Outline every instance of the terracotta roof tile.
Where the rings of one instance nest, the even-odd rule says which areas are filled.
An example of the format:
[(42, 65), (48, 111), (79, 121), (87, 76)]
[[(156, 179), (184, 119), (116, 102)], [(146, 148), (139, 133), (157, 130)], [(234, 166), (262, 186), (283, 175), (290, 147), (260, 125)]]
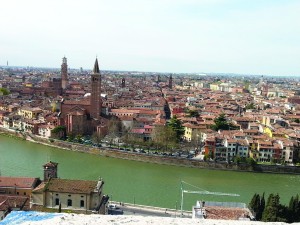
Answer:
[(0, 179), (0, 187), (11, 187), (28, 188), (33, 188), (38, 179), (38, 178), (19, 177), (5, 177), (1, 176)]
[(52, 178), (45, 186), (45, 187), (48, 191), (57, 192), (76, 193), (88, 193), (86, 194), (93, 192), (96, 187), (98, 182), (96, 181), (75, 180), (64, 179), (60, 179)]

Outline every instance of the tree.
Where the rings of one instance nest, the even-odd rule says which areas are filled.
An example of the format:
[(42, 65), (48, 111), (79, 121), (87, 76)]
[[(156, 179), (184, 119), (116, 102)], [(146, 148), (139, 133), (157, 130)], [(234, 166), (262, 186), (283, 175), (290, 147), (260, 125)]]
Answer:
[(256, 216), (256, 219), (260, 221), (262, 218), (263, 212), (265, 208), (265, 200), (264, 196), (265, 194), (264, 192), (261, 198), (260, 197), (260, 202), (259, 209)]
[(228, 122), (226, 118), (224, 113), (223, 113), (218, 116), (220, 117), (215, 118), (214, 121), (215, 124), (211, 126), (212, 129), (216, 131), (221, 130), (237, 130), (238, 128), (238, 127), (234, 125), (230, 122)]
[(75, 138), (76, 141), (81, 144), (82, 142), (83, 144), (82, 135), (78, 134)]
[(166, 126), (156, 126), (153, 130), (152, 135), (152, 139), (156, 145), (157, 148), (161, 147), (166, 151), (170, 148), (172, 149), (176, 144), (177, 139), (176, 138), (176, 134), (174, 130), (170, 127)]
[(258, 221), (259, 220), (257, 216), (259, 214), (260, 206), (260, 198), (259, 194), (255, 193), (250, 203), (249, 204), (249, 208), (255, 213), (255, 217)]
[(119, 119), (115, 117), (113, 117), (109, 120), (108, 125), (108, 133), (107, 137), (109, 138), (109, 142), (110, 146), (113, 144), (114, 140), (120, 136), (121, 130), (122, 128), (121, 123)]
[(102, 139), (103, 139), (103, 135), (99, 134), (96, 132), (94, 132), (92, 136), (92, 141), (98, 145), (100, 144)]
[(0, 88), (0, 93), (1, 91), (3, 95), (7, 95), (11, 93), (10, 92), (8, 89), (4, 88)]
[(299, 198), (298, 194), (294, 197), (292, 196), (290, 201), (289, 204), (288, 210), (289, 212), (289, 218), (288, 216), (289, 221), (287, 221), (291, 223), (294, 222), (300, 222), (300, 205)]
[(247, 157), (246, 160), (245, 160), (248, 165), (254, 166), (254, 165), (258, 163), (252, 158), (251, 157)]
[(285, 222), (287, 221), (286, 216), (286, 212), (285, 207), (280, 204), (280, 198), (278, 194), (274, 195), (275, 194), (270, 194), (268, 198), (266, 206), (262, 216), (262, 221), (267, 222)]
[(173, 116), (170, 120), (167, 125), (167, 127), (170, 127), (175, 133), (177, 143), (178, 142), (179, 142), (181, 138), (184, 133), (184, 127), (182, 126), (182, 122), (175, 116)]
[(61, 213), (61, 203), (59, 203), (58, 213)]
[(67, 141), (69, 142), (73, 142), (75, 137), (74, 134), (70, 133), (68, 136)]
[(300, 119), (298, 118), (297, 117), (294, 121), (294, 122), (299, 123), (300, 123)]
[(202, 130), (197, 129), (193, 130), (191, 140), (191, 144), (193, 148), (194, 146), (195, 150), (201, 151), (201, 149), (204, 145), (203, 140), (204, 140), (204, 136), (202, 132), (200, 131)]
[(188, 117), (199, 117), (199, 112), (196, 110), (188, 110)]
[(255, 106), (253, 102), (248, 104), (247, 104), (245, 108), (248, 109), (255, 109)]
[(58, 137), (65, 137), (66, 131), (66, 127), (64, 126), (56, 126), (52, 131), (52, 133), (56, 135)]

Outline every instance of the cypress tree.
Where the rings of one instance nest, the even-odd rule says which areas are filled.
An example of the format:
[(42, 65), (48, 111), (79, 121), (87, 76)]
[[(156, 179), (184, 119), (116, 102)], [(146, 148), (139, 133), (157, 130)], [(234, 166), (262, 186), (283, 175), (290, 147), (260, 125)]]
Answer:
[(262, 221), (267, 222), (276, 221), (276, 215), (277, 217), (276, 213), (277, 209), (276, 208), (276, 204), (275, 199), (273, 194), (271, 193), (268, 198), (265, 210), (264, 211), (262, 218)]
[(288, 209), (289, 213), (289, 217), (288, 222), (291, 223), (295, 221), (295, 217), (294, 219), (295, 215), (294, 213), (295, 211), (295, 204), (294, 206), (295, 201), (293, 200), (295, 200), (293, 196), (292, 196), (290, 200)]
[(256, 219), (260, 221), (262, 218), (263, 212), (265, 208), (265, 200), (264, 196), (265, 194), (264, 192), (261, 198), (260, 197), (260, 202), (259, 209), (257, 214)]
[(262, 221), (267, 222), (286, 222), (287, 214), (287, 208), (284, 206), (280, 204), (280, 198), (278, 194), (275, 195), (271, 194), (270, 194), (268, 199), (267, 204), (263, 213), (262, 220)]
[(59, 203), (58, 213), (61, 213), (61, 203)]
[(260, 205), (260, 198), (259, 194), (255, 193), (250, 203), (249, 204), (249, 208), (254, 212), (256, 220), (259, 220), (258, 217)]
[(294, 221), (292, 222), (300, 222), (300, 205), (299, 196), (298, 193), (294, 199)]

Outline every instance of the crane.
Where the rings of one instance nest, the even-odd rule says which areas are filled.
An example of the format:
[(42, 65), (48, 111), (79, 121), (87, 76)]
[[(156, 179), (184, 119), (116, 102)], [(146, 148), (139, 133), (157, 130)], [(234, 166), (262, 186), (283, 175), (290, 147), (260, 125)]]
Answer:
[[(197, 194), (210, 195), (214, 195), (231, 196), (236, 196), (234, 197), (240, 196), (239, 194), (229, 193), (216, 192), (212, 192), (205, 190), (193, 185), (183, 181), (181, 181), (181, 215), (183, 215), (183, 207), (184, 193)], [(193, 187), (202, 190), (200, 191), (195, 191), (187, 190), (183, 189), (183, 183)]]

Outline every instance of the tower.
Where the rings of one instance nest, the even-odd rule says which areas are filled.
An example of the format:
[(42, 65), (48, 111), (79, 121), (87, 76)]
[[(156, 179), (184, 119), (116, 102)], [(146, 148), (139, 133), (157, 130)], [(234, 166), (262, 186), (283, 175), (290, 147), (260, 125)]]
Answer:
[(51, 178), (57, 178), (57, 167), (58, 163), (52, 162), (51, 161), (49, 162), (44, 165), (43, 164), (44, 172), (44, 181), (45, 181)]
[(173, 84), (172, 74), (170, 74), (169, 79), (169, 84), (168, 85), (171, 90), (172, 88), (172, 82)]
[(160, 75), (157, 75), (156, 80), (157, 84), (158, 83), (162, 80), (160, 80)]
[(124, 88), (125, 88), (125, 78), (122, 78), (122, 82), (121, 87)]
[(66, 89), (68, 80), (68, 71), (67, 58), (65, 57), (64, 56), (62, 60), (61, 71), (61, 87), (64, 91)]
[(94, 65), (93, 72), (93, 73), (91, 76), (91, 87), (92, 87), (90, 103), (91, 107), (90, 114), (92, 118), (99, 119), (101, 111), (101, 76), (100, 72), (97, 57)]

